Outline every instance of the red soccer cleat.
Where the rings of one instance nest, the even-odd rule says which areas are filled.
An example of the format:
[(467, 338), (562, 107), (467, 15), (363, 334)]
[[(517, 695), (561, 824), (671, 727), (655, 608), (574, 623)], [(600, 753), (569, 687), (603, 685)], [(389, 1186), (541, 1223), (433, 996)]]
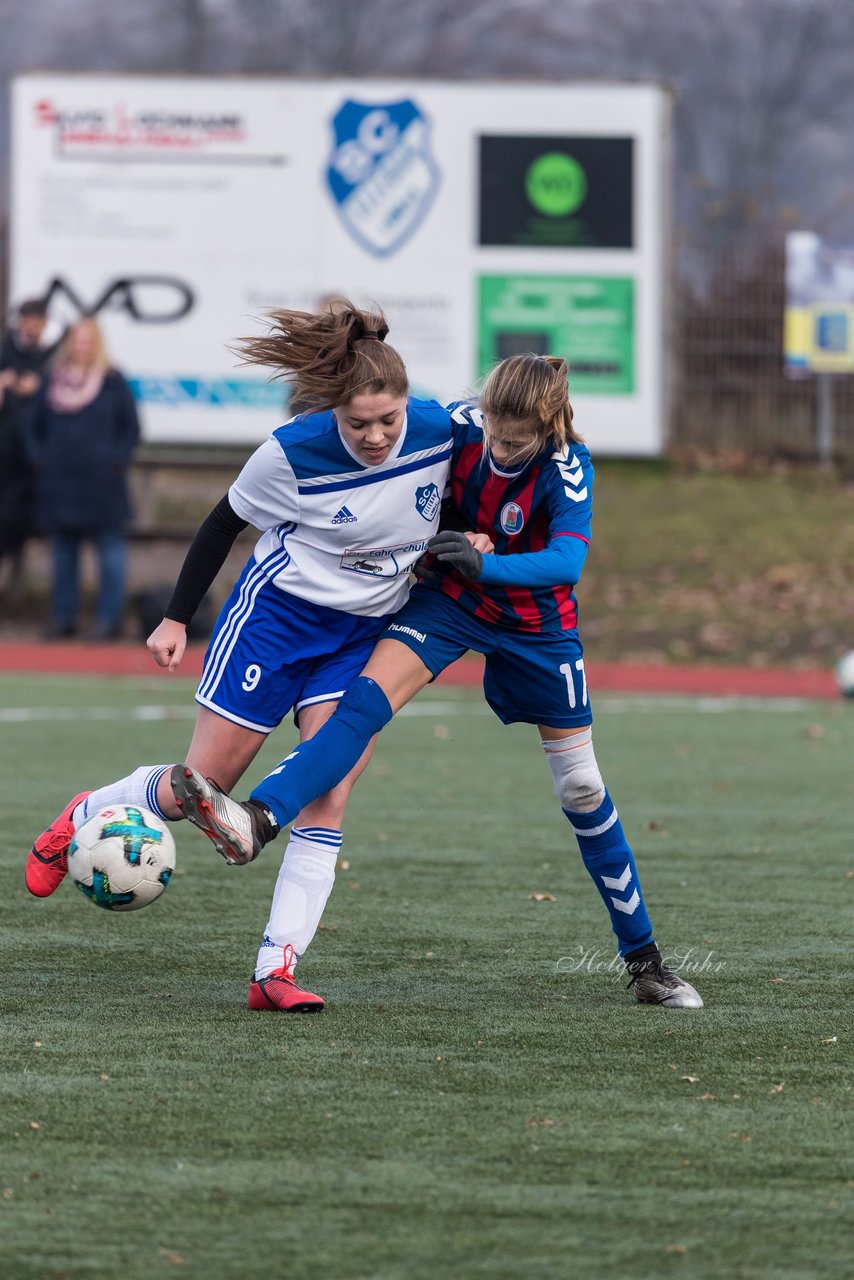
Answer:
[(67, 855), (75, 830), (72, 819), (74, 808), (92, 793), (87, 791), (76, 795), (66, 806), (53, 822), (36, 840), (28, 857), (25, 872), (27, 889), (36, 897), (47, 897), (54, 893), (67, 874)]
[(250, 984), (248, 1001), (250, 1009), (303, 1013), (320, 1012), (325, 1008), (325, 1002), (323, 998), (298, 986), (293, 978), (294, 958), (292, 948), (286, 946), (283, 966), (262, 978), (253, 978)]

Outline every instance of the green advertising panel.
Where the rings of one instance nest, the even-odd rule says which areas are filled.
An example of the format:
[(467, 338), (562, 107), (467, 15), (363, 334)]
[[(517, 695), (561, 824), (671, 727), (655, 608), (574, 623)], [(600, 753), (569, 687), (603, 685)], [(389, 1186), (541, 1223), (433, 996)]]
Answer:
[(545, 275), (485, 275), (479, 277), (479, 370), (482, 375), (496, 360), (521, 352), (560, 355), (569, 362), (572, 391), (587, 394), (630, 394), (634, 392), (634, 279), (620, 277)]

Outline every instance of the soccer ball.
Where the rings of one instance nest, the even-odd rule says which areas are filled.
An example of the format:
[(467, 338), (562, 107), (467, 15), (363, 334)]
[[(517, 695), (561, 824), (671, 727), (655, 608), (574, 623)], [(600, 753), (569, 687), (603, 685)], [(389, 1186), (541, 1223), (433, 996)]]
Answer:
[(843, 695), (849, 698), (854, 698), (854, 650), (850, 650), (840, 658), (836, 666), (836, 676), (839, 687)]
[(68, 870), (72, 883), (95, 905), (111, 911), (130, 911), (149, 905), (161, 895), (169, 883), (175, 867), (176, 855), (174, 840), (166, 824), (146, 809), (129, 805), (117, 805), (103, 809), (87, 820), (75, 833), (68, 852)]

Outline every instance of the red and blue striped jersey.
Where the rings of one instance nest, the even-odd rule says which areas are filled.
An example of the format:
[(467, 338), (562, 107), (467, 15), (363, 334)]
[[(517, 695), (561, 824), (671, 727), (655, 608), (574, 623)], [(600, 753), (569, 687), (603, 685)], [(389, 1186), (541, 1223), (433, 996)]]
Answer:
[(476, 616), (495, 625), (522, 632), (540, 632), (574, 629), (577, 625), (577, 607), (572, 588), (579, 579), (590, 538), (593, 469), (588, 450), (582, 443), (572, 443), (560, 451), (544, 450), (518, 472), (501, 471), (483, 448), (482, 416), (477, 408), (466, 404), (449, 405), (456, 430), (451, 475), (451, 495), (468, 529), (489, 535), (495, 545), (495, 554), (484, 557), (481, 579), (472, 582), (453, 570), (441, 570), (436, 586)]

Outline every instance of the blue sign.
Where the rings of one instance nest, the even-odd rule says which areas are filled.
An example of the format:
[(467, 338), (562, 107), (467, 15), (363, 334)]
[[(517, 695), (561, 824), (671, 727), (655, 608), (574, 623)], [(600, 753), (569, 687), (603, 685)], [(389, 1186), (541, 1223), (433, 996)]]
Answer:
[(367, 251), (379, 257), (390, 255), (410, 238), (428, 213), (438, 189), (441, 173), (431, 152), (428, 121), (411, 99), (389, 104), (369, 104), (347, 100), (332, 119), (335, 139), (326, 177), (340, 215), (350, 235)]

